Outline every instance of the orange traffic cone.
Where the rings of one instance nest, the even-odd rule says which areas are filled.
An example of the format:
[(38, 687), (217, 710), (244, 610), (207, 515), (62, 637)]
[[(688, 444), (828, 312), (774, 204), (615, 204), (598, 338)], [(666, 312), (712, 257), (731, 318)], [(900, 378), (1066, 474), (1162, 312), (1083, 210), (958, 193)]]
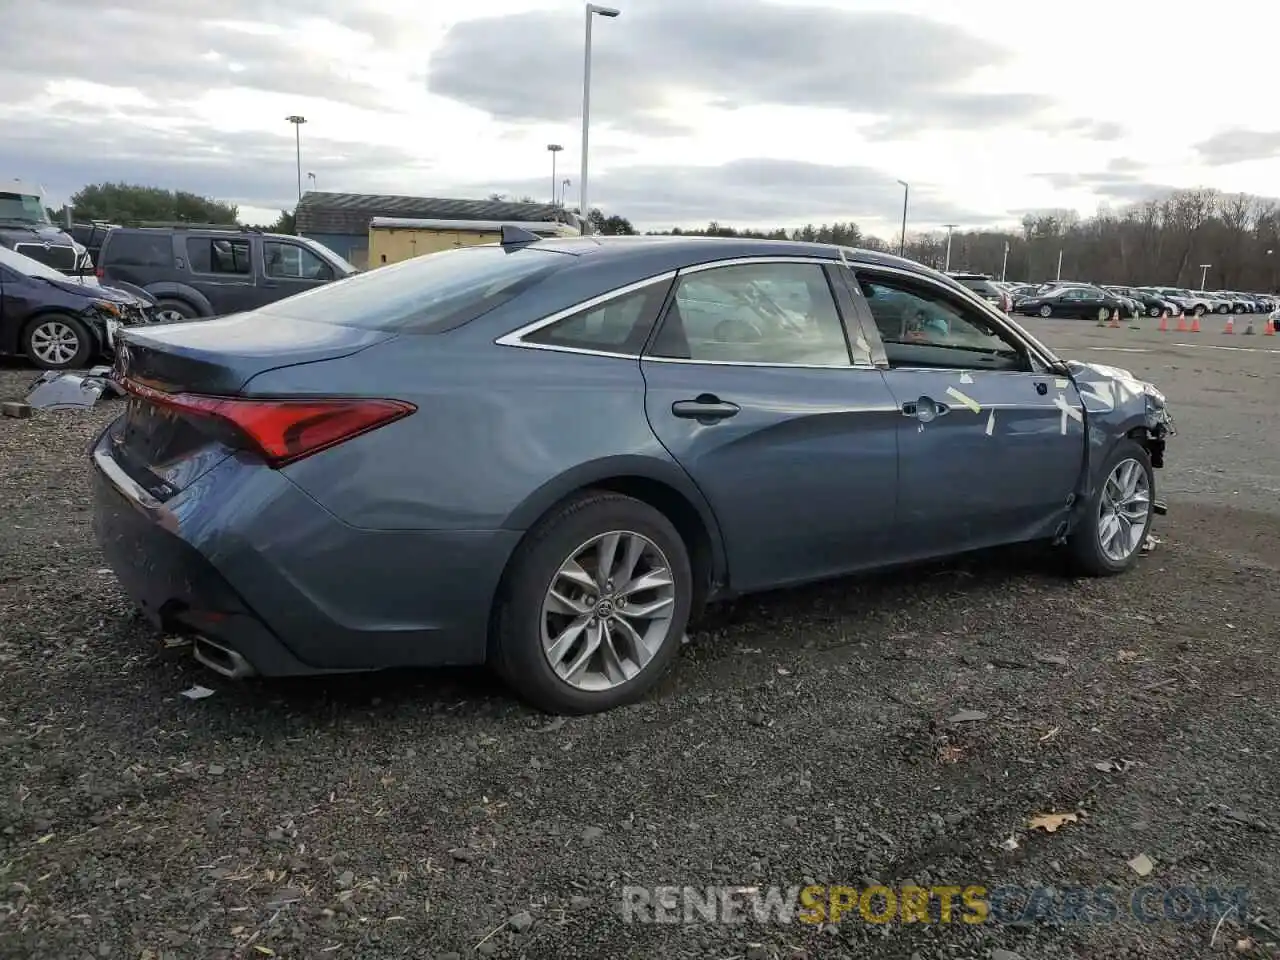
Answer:
[(1120, 329), (1119, 314), (1118, 308), (1113, 311), (1109, 326), (1112, 329)]
[(1160, 317), (1160, 321), (1158, 329), (1159, 332), (1168, 332), (1168, 310), (1162, 310)]
[(1191, 326), (1188, 332), (1193, 333), (1200, 333), (1200, 324), (1198, 316), (1193, 315)]
[(1234, 334), (1234, 326), (1232, 317), (1228, 315), (1225, 328), (1223, 332), (1226, 335), (1230, 335)]
[(1188, 328), (1186, 322), (1186, 317), (1185, 312), (1179, 316), (1177, 327), (1177, 332), (1188, 332)]
[(1268, 317), (1267, 324), (1263, 335), (1274, 336), (1277, 332), (1275, 322), (1271, 317)]

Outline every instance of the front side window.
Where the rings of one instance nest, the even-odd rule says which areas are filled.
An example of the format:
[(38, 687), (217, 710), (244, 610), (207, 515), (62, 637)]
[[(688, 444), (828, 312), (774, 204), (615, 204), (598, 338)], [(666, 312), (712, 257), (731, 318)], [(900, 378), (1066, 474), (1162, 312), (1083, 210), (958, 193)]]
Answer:
[(707, 361), (816, 366), (849, 366), (851, 361), (843, 327), (823, 266), (813, 263), (761, 263), (716, 267), (681, 277), (651, 352), (654, 357)]
[(891, 368), (922, 367), (1010, 370), (1027, 369), (1027, 363), (1021, 347), (999, 326), (976, 310), (930, 287), (892, 279), (864, 276), (859, 279), (860, 287), (876, 323)]
[(273, 278), (311, 280), (328, 280), (333, 278), (332, 268), (314, 253), (295, 244), (275, 241), (265, 241), (263, 245), (264, 267), (265, 275)]

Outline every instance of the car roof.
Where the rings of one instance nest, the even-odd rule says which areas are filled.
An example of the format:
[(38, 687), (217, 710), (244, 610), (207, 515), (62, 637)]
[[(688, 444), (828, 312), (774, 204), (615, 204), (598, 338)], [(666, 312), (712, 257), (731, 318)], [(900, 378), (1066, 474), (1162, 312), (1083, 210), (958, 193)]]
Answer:
[(537, 249), (579, 256), (589, 256), (594, 260), (651, 256), (656, 258), (691, 263), (726, 259), (758, 257), (809, 257), (839, 261), (843, 258), (851, 265), (891, 267), (937, 278), (953, 279), (945, 274), (896, 255), (858, 248), (813, 242), (732, 237), (714, 237), (671, 235), (647, 236), (602, 236), (542, 238), (535, 242)]
[(167, 226), (158, 225), (154, 226), (112, 226), (107, 235), (122, 233), (141, 234), (167, 234), (176, 233), (233, 237), (242, 237), (259, 236), (271, 239), (299, 240), (297, 236), (271, 233), (250, 229), (242, 229), (231, 226), (224, 227), (195, 225), (190, 226), (178, 225)]

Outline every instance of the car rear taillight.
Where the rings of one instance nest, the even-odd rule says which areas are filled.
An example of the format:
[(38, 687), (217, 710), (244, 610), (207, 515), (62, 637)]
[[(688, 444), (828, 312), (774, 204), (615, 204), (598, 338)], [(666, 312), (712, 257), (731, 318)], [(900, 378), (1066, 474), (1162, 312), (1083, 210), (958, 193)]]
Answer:
[(387, 399), (339, 398), (288, 399), (224, 397), (185, 393), (166, 393), (126, 377), (121, 383), (128, 392), (162, 408), (195, 418), (212, 420), (232, 430), (255, 449), (271, 467), (278, 468), (334, 446), (414, 413), (417, 406), (403, 401)]
[(101, 280), (105, 278), (105, 273), (103, 268), (98, 266), (95, 271), (95, 275), (97, 279)]

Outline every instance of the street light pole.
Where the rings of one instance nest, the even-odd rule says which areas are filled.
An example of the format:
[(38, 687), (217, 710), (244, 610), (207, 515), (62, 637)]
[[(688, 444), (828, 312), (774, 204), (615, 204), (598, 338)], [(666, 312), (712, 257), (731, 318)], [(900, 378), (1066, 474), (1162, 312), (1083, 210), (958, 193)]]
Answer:
[(953, 230), (959, 224), (942, 224), (947, 230), (947, 244), (946, 248), (944, 272), (948, 272), (950, 267), (952, 244), (952, 234)]
[(907, 221), (909, 194), (909, 184), (901, 180), (896, 181), (904, 187), (904, 192), (902, 221), (900, 243), (900, 256), (905, 256), (905, 240)]
[(297, 183), (298, 199), (301, 200), (302, 196), (302, 174), (300, 148), (300, 129), (301, 125), (307, 122), (305, 117), (298, 115), (290, 115), (284, 119), (295, 125), (295, 137), (297, 172)]
[(580, 214), (586, 223), (586, 232), (590, 232), (588, 188), (588, 174), (591, 64), (592, 44), (592, 20), (594, 15), (610, 18), (617, 18), (620, 14), (619, 10), (587, 2), (585, 9), (585, 26), (581, 158), (581, 164), (579, 184)]
[(1009, 242), (1005, 241), (1002, 261), (1001, 274), (1001, 280), (1002, 282), (1006, 280), (1007, 262), (1010, 246)]
[(557, 179), (556, 164), (558, 152), (563, 151), (563, 146), (559, 144), (548, 144), (547, 149), (551, 154), (551, 180), (552, 190), (551, 201), (553, 206), (556, 205), (557, 191)]
[(1204, 290), (1207, 278), (1207, 271), (1213, 264), (1201, 264), (1200, 267), (1202, 271), (1202, 276), (1200, 290)]
[(1060, 247), (1057, 266), (1056, 280), (1060, 281), (1061, 277), (1063, 257), (1063, 251)]

